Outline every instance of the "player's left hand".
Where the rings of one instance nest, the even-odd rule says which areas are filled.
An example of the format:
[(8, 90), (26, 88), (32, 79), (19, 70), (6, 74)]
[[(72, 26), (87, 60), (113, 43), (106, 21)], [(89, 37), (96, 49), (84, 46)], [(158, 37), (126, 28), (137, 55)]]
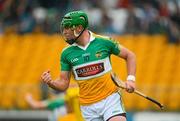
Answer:
[(130, 93), (134, 92), (135, 88), (135, 82), (133, 81), (127, 81), (125, 82), (126, 90), (126, 91)]

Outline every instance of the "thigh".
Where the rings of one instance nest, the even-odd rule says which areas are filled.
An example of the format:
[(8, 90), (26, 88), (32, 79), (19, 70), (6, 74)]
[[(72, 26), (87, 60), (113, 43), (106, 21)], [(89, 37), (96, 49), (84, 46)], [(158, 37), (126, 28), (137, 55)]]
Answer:
[(120, 121), (122, 120), (123, 121), (127, 121), (122, 119), (126, 119), (125, 113), (126, 114), (123, 103), (121, 97), (119, 93), (115, 93), (109, 97), (106, 101), (105, 110), (104, 109), (104, 114), (103, 118), (104, 116), (104, 121), (119, 121), (119, 119), (121, 119)]
[(126, 115), (122, 114), (120, 115), (119, 115), (112, 117), (106, 121), (126, 121)]

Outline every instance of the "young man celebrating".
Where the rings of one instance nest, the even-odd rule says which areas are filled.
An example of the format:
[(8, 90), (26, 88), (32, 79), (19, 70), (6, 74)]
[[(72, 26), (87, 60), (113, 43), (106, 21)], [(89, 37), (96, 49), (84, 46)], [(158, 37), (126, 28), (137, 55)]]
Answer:
[(130, 93), (134, 91), (135, 87), (135, 82), (136, 64), (135, 55), (131, 51), (124, 47), (120, 45), (116, 42), (107, 37), (103, 37), (95, 34), (88, 30), (88, 18), (86, 14), (82, 11), (74, 11), (66, 14), (63, 18), (61, 24), (62, 33), (65, 38), (66, 42), (71, 45), (64, 49), (62, 53), (60, 62), (61, 66), (61, 72), (59, 78), (55, 80), (51, 80), (51, 75), (49, 71), (44, 72), (41, 77), (43, 81), (47, 84), (52, 88), (59, 90), (65, 90), (68, 88), (70, 80), (71, 72), (73, 72), (73, 75), (79, 86), (79, 98), (80, 106), (83, 118), (87, 121), (126, 121), (126, 114), (122, 102), (121, 97), (118, 92), (118, 89), (111, 79), (112, 66), (110, 60), (110, 55), (113, 54), (117, 56), (126, 60), (128, 74), (126, 83), (126, 90)]

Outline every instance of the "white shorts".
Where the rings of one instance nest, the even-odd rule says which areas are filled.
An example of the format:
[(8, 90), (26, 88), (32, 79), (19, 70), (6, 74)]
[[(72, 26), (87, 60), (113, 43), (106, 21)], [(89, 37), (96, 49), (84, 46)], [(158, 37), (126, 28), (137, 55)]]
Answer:
[(106, 121), (110, 119), (111, 117), (119, 115), (126, 113), (125, 112), (122, 100), (121, 101), (121, 97), (119, 93), (117, 92), (115, 93), (114, 93), (106, 98), (96, 103), (90, 105), (84, 106), (80, 106), (82, 115), (85, 120), (86, 121)]

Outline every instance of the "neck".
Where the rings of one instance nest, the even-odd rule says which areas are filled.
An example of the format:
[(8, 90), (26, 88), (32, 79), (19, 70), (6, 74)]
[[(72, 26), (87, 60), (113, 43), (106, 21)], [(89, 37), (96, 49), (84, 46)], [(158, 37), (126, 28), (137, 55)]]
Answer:
[(85, 30), (82, 34), (78, 39), (76, 42), (78, 45), (85, 47), (88, 43), (90, 39), (90, 32), (89, 34), (88, 30)]

